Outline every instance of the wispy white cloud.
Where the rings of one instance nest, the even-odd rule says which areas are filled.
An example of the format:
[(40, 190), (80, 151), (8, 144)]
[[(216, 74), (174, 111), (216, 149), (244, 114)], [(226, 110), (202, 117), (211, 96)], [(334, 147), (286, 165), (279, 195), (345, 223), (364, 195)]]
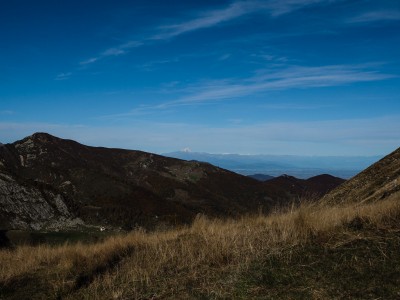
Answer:
[(226, 22), (251, 13), (264, 9), (264, 3), (257, 1), (238, 1), (234, 2), (225, 8), (215, 10), (211, 10), (203, 13), (199, 16), (190, 20), (181, 23), (170, 25), (164, 25), (159, 28), (161, 32), (153, 36), (152, 39), (158, 39), (162, 40), (167, 39), (189, 32), (201, 29), (206, 28), (212, 27), (221, 23)]
[[(154, 28), (153, 33), (135, 40), (128, 40), (128, 41), (107, 49), (92, 57), (78, 63), (82, 66), (90, 65), (108, 57), (119, 56), (129, 53), (134, 48), (152, 44), (178, 37), (178, 36), (199, 30), (213, 27), (255, 14), (263, 14), (271, 18), (275, 18), (292, 12), (298, 10), (315, 5), (328, 5), (342, 0), (251, 0), (247, 1), (234, 1), (222, 8), (208, 10), (197, 14), (191, 18), (175, 24), (165, 24)], [(395, 20), (400, 20), (400, 11), (395, 11), (384, 10), (380, 11), (368, 12), (354, 17), (347, 20), (346, 23), (360, 23)], [(264, 59), (268, 61), (279, 63), (287, 63), (287, 58), (282, 56), (265, 55)], [(299, 33), (286, 33), (287, 36), (304, 34), (304, 32)], [(228, 54), (220, 57), (221, 60), (229, 58)], [(263, 34), (262, 39), (266, 38)]]
[[(352, 65), (335, 65), (311, 67), (297, 66), (292, 66), (283, 68), (276, 70), (261, 70), (254, 76), (242, 79), (227, 79), (202, 82), (201, 83), (180, 89), (175, 92), (186, 94), (177, 100), (160, 103), (155, 105), (141, 105), (130, 111), (116, 114), (101, 116), (100, 119), (115, 119), (133, 116), (141, 116), (156, 113), (165, 112), (177, 107), (210, 104), (216, 102), (265, 93), (270, 91), (294, 89), (301, 89), (340, 86), (363, 82), (379, 81), (396, 77), (396, 75), (382, 73), (371, 68), (377, 64), (369, 63), (370, 64)], [(304, 107), (298, 107), (295, 109), (307, 109)], [(277, 106), (276, 109), (283, 106)]]
[(232, 55), (229, 53), (228, 53), (221, 55), (218, 59), (218, 60), (223, 61), (229, 59)]
[(80, 62), (81, 65), (86, 65), (94, 63), (101, 59), (110, 56), (116, 56), (127, 53), (130, 49), (144, 45), (156, 41), (169, 39), (185, 33), (203, 28), (214, 26), (222, 22), (231, 20), (256, 11), (262, 7), (262, 2), (249, 1), (247, 2), (237, 1), (239, 2), (234, 2), (226, 8), (204, 12), (199, 16), (178, 24), (168, 25), (163, 25), (156, 28), (156, 33), (145, 38), (139, 41), (129, 41), (112, 48), (107, 49), (98, 55)]
[(265, 13), (271, 16), (276, 17), (313, 4), (334, 2), (334, 0), (271, 0), (267, 1), (237, 1), (222, 9), (212, 10), (202, 13), (197, 17), (180, 23), (169, 25), (160, 26), (160, 32), (153, 36), (152, 39), (161, 40), (168, 39), (186, 33), (201, 29), (212, 27), (250, 14), (261, 13)]
[(382, 10), (380, 11), (374, 11), (365, 13), (351, 18), (347, 20), (347, 23), (367, 23), (371, 22), (390, 21), (399, 21), (400, 19), (400, 11), (392, 10)]
[(127, 53), (126, 52), (125, 50), (118, 48), (112, 48), (108, 49), (101, 54), (105, 57), (108, 56), (117, 56), (123, 54)]
[(272, 16), (278, 16), (289, 13), (293, 11), (298, 10), (304, 7), (312, 5), (321, 4), (328, 4), (339, 1), (337, 0), (281, 0), (283, 1), (277, 0), (272, 0), (268, 1), (263, 2), (265, 3), (265, 7), (269, 12)]
[(227, 80), (209, 84), (204, 84), (187, 89), (189, 94), (177, 100), (161, 104), (150, 109), (162, 109), (184, 105), (190, 105), (213, 101), (236, 98), (275, 90), (284, 90), (296, 88), (306, 89), (305, 88), (325, 87), (346, 85), (359, 82), (365, 82), (382, 80), (394, 77), (394, 75), (382, 73), (371, 69), (369, 64), (363, 65), (337, 65), (310, 67), (293, 66), (278, 70), (263, 70), (253, 77), (237, 80)]
[(65, 80), (70, 78), (72, 74), (72, 72), (68, 72), (64, 73), (61, 73), (56, 76), (54, 80)]
[(265, 61), (275, 63), (286, 63), (290, 60), (287, 57), (274, 55), (270, 54), (260, 53), (255, 53), (251, 54), (251, 57), (258, 58)]
[[(97, 62), (107, 57), (120, 56), (128, 53), (134, 48), (143, 46), (174, 38), (184, 34), (203, 29), (214, 27), (226, 23), (254, 14), (263, 14), (274, 18), (314, 5), (327, 5), (341, 0), (252, 0), (248, 1), (234, 1), (225, 7), (201, 12), (190, 19), (174, 24), (166, 24), (159, 26), (154, 29), (154, 33), (136, 40), (128, 40), (128, 41), (107, 49), (94, 56), (84, 60), (79, 63), (82, 66), (87, 66)], [(400, 20), (400, 11), (392, 10), (382, 10), (378, 11), (368, 12), (354, 17), (347, 20), (346, 23), (364, 23), (382, 21), (391, 21)], [(264, 58), (271, 61), (286, 62), (286, 58), (266, 55)], [(67, 79), (68, 76), (60, 76), (57, 80)], [(222, 60), (228, 58), (228, 56), (221, 56)]]
[(331, 108), (335, 106), (331, 104), (307, 104), (287, 103), (276, 103), (274, 104), (263, 104), (259, 106), (261, 108), (275, 110), (315, 110), (320, 109)]
[(98, 57), (93, 57), (80, 62), (79, 64), (82, 65), (86, 65), (91, 64), (97, 61), (98, 61), (100, 56)]
[(175, 58), (160, 60), (156, 60), (147, 62), (138, 66), (140, 68), (146, 71), (151, 71), (155, 69), (157, 67), (163, 65), (172, 63), (176, 63), (180, 61), (181, 59), (181, 57), (175, 57)]
[(96, 56), (82, 61), (81, 60), (80, 65), (88, 65), (96, 62), (102, 59), (112, 56), (117, 56), (125, 54), (131, 49), (143, 45), (143, 41), (129, 41), (114, 47), (107, 49)]
[(230, 21), (252, 14), (259, 13), (263, 13), (272, 17), (276, 17), (283, 15), (310, 5), (316, 4), (329, 3), (338, 0), (269, 0), (265, 1), (257, 0), (251, 1), (235, 1), (223, 8), (205, 11), (190, 19), (176, 24), (168, 24), (157, 27), (154, 34), (139, 40), (135, 40), (124, 43), (108, 49), (93, 57), (80, 62), (81, 65), (88, 65), (110, 56), (117, 56), (128, 53), (130, 49), (159, 41), (171, 39), (180, 35), (202, 29), (213, 27), (221, 24)]

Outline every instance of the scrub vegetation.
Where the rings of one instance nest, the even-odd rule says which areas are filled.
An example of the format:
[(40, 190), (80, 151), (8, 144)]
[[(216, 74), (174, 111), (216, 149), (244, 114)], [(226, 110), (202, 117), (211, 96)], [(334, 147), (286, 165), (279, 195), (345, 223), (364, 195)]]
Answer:
[(397, 192), (384, 200), (367, 203), (333, 204), (327, 201), (309, 202), (267, 215), (256, 215), (230, 220), (210, 219), (199, 215), (191, 225), (169, 230), (148, 232), (139, 229), (124, 235), (112, 236), (103, 241), (89, 244), (80, 243), (57, 245), (20, 246), (0, 251), (0, 299), (40, 299), (47, 298), (70, 299), (255, 299), (332, 299), (336, 298), (361, 299), (392, 299), (400, 296), (400, 221), (400, 198)]

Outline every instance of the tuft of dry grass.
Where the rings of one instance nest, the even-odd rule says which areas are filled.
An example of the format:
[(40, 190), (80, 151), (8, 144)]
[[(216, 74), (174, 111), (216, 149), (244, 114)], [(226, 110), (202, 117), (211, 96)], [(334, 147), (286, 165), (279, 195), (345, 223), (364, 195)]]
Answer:
[[(80, 244), (56, 246), (22, 246), (15, 249), (0, 251), (0, 299), (2, 288), (4, 297), (24, 295), (20, 285), (28, 278), (34, 278), (33, 282), (37, 286), (29, 288), (32, 298), (51, 297), (93, 299), (149, 299), (206, 297), (207, 298), (232, 298), (237, 284), (255, 262), (264, 260), (268, 257), (275, 257), (281, 260), (290, 260), (296, 249), (303, 247), (314, 240), (323, 237), (330, 248), (339, 247), (344, 243), (360, 238), (359, 233), (352, 232), (352, 228), (361, 228), (366, 225), (378, 228), (385, 228), (394, 223), (398, 223), (400, 212), (400, 200), (398, 196), (393, 196), (383, 201), (366, 204), (352, 204), (332, 206), (322, 202), (307, 202), (295, 207), (268, 215), (247, 216), (237, 220), (221, 220), (198, 216), (190, 226), (162, 232), (148, 232), (139, 229), (124, 236), (112, 237), (102, 243), (87, 245)], [(316, 295), (323, 294), (323, 291), (313, 290)], [(332, 240), (339, 232), (341, 238)]]

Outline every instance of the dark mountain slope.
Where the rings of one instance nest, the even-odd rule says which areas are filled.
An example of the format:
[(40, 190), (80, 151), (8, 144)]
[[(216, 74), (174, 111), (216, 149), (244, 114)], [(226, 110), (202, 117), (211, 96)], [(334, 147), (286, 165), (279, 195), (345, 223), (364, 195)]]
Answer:
[(263, 184), (266, 189), (273, 195), (275, 199), (278, 199), (285, 204), (288, 200), (290, 201), (304, 199), (317, 199), (346, 181), (340, 178), (325, 174), (323, 174), (305, 180), (296, 178), (292, 176), (286, 175), (279, 176), (264, 182)]
[(347, 180), (327, 174), (321, 174), (323, 175), (319, 175), (309, 178), (303, 182), (307, 190), (314, 192), (318, 195), (322, 196), (335, 188), (336, 188), (342, 184)]
[(400, 148), (399, 148), (382, 159), (337, 188), (332, 191), (324, 197), (325, 199), (336, 203), (351, 202), (370, 202), (379, 200), (395, 194), (400, 195)]
[(74, 141), (61, 139), (44, 133), (37, 133), (22, 140), (0, 147), (0, 212), (2, 219), (1, 226), (14, 228), (25, 227), (38, 228), (49, 225), (49, 221), (59, 222), (61, 218), (72, 220), (82, 219), (86, 224), (98, 224), (131, 227), (137, 224), (150, 226), (162, 222), (175, 224), (190, 221), (198, 213), (204, 213), (213, 216), (232, 216), (258, 210), (261, 205), (265, 208), (272, 204), (263, 199), (271, 199), (255, 180), (218, 168), (206, 163), (189, 162), (138, 151), (85, 146)]

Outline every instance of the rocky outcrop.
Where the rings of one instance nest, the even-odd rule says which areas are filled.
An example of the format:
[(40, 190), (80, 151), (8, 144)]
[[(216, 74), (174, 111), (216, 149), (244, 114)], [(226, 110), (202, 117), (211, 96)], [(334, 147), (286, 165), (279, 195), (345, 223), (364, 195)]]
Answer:
[[(62, 193), (62, 189), (57, 190), (53, 188), (40, 178), (40, 174), (34, 175), (29, 166), (37, 162), (38, 157), (45, 154), (44, 149), (36, 144), (33, 137), (29, 137), (20, 143), (0, 145), (0, 229), (32, 229), (32, 230), (65, 228), (84, 224), (82, 220), (76, 217), (66, 202), (65, 194)], [(23, 176), (24, 172), (28, 172), (28, 176)]]
[(37, 230), (47, 228), (57, 228), (74, 226), (83, 224), (82, 220), (73, 217), (64, 201), (63, 196), (59, 194), (55, 194), (51, 191), (46, 191), (32, 186), (19, 184), (10, 174), (0, 173), (0, 215), (1, 217), (0, 226), (10, 229), (30, 229)]

